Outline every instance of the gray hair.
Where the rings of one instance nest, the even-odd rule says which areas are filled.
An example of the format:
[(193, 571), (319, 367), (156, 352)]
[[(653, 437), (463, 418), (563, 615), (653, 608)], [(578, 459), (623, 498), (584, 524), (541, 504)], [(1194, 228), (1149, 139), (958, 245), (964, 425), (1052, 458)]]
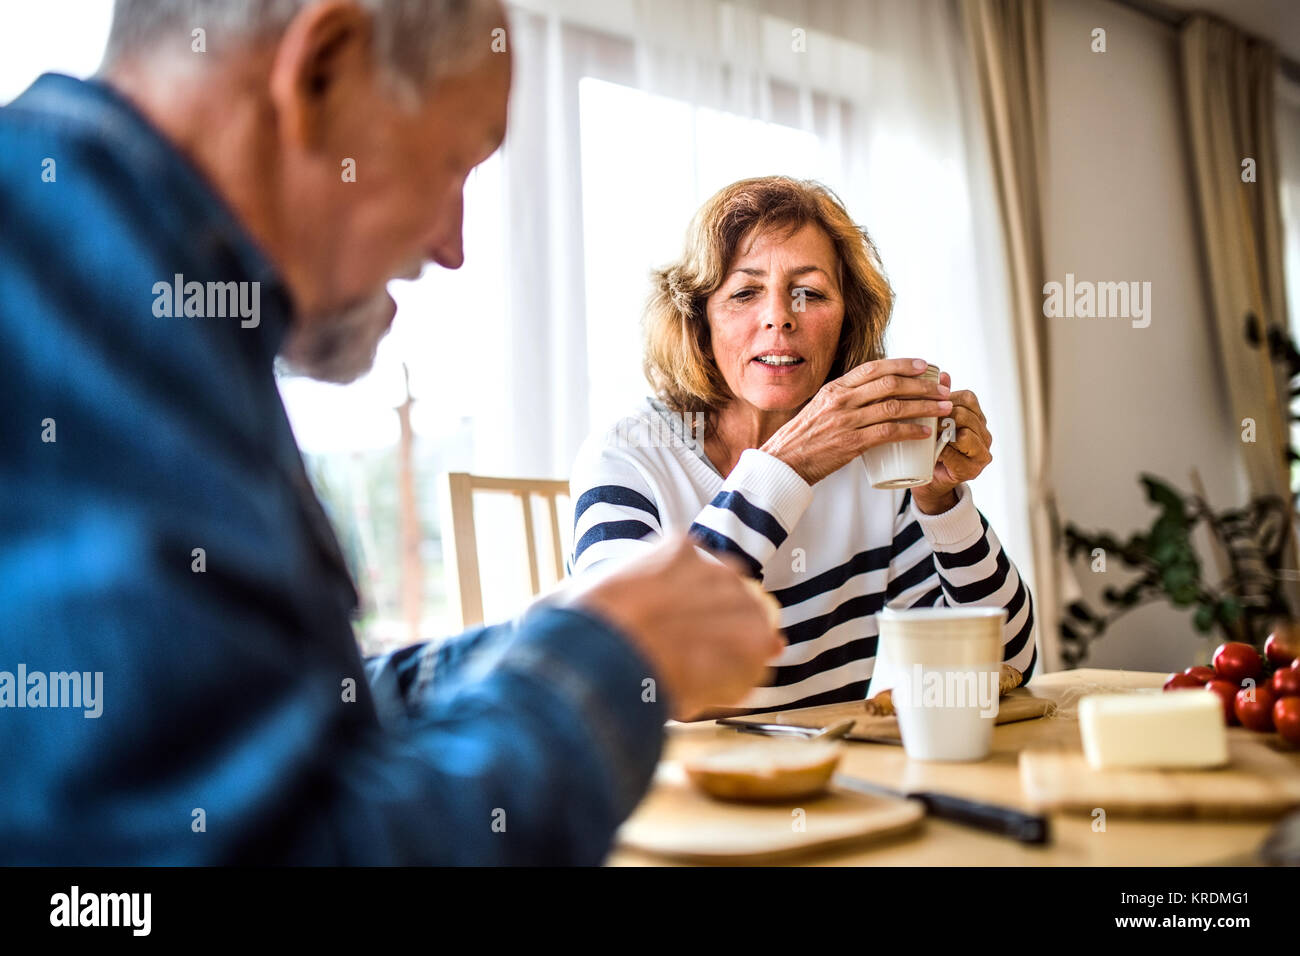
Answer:
[[(496, 0), (353, 0), (372, 15), (375, 61), (388, 69), (395, 78), (419, 91), (441, 76), (458, 71), (490, 50), (490, 30), (497, 22), (500, 8)], [(202, 27), (215, 53), (217, 44), (274, 38), (280, 34), (300, 11), (318, 0), (116, 0), (103, 66), (109, 67), (120, 60), (158, 51), (160, 45), (169, 44), (178, 50), (190, 51), (191, 31)]]

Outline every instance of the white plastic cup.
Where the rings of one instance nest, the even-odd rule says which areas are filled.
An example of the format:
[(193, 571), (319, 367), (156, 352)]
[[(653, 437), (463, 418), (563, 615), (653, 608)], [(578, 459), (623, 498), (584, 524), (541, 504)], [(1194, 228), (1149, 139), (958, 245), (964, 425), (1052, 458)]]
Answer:
[[(926, 425), (932, 432), (927, 438), (896, 441), (872, 447), (862, 454), (872, 488), (893, 489), (917, 486), (930, 483), (942, 448), (950, 441), (955, 430), (955, 422), (950, 418), (943, 419), (941, 428), (937, 417), (903, 420), (907, 423)], [(931, 363), (918, 378), (934, 382), (939, 381), (940, 369)]]
[(909, 758), (930, 761), (978, 761), (989, 756), (997, 716), (1003, 628), (1007, 614), (1004, 608), (959, 607), (953, 608), (882, 609), (877, 618), (880, 638), (871, 691), (873, 695), (886, 686), (893, 687), (892, 700), (898, 717), (904, 748)]

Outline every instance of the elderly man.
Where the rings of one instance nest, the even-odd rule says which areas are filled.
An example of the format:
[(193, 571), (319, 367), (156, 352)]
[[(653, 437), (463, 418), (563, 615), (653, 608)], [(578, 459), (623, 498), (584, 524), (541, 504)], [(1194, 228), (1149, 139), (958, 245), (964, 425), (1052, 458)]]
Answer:
[(460, 266), (462, 188), (468, 172), (501, 144), (511, 71), (500, 7), (472, 0), (265, 0), (118, 0), (105, 65), (92, 83), (47, 74), (0, 114), (0, 346), (7, 360), (0, 381), (0, 768), (0, 861), (7, 863), (433, 863), (598, 862), (646, 786), (659, 753), (665, 717), (743, 694), (782, 644), (735, 573), (678, 540), (558, 606), (536, 609), (519, 621), (363, 662), (349, 625), (356, 598), (333, 535), (309, 486), (272, 378), (276, 354), (314, 377), (346, 382), (366, 370), (395, 310), (384, 284), (433, 263)]

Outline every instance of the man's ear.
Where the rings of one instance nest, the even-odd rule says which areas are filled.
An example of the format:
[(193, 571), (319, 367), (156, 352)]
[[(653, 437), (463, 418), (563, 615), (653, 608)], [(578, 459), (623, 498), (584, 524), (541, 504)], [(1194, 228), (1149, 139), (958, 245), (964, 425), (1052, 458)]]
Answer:
[(308, 149), (318, 146), (323, 140), (334, 109), (355, 90), (370, 79), (372, 22), (369, 14), (352, 0), (328, 0), (305, 7), (290, 23), (278, 43), (269, 78), (271, 100), (276, 110), (281, 136), (287, 141)]

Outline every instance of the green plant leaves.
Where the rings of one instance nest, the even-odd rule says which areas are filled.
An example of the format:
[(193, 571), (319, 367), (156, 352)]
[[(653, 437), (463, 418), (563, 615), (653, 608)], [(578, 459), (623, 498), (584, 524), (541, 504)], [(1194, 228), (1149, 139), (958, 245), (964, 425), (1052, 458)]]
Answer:
[[(1288, 614), (1285, 598), (1274, 584), (1294, 518), (1289, 502), (1277, 497), (1254, 497), (1245, 507), (1214, 512), (1200, 496), (1185, 494), (1156, 475), (1139, 475), (1147, 500), (1158, 511), (1146, 533), (1132, 533), (1123, 544), (1109, 532), (1086, 532), (1070, 524), (1065, 527), (1064, 542), (1070, 557), (1088, 557), (1097, 547), (1140, 573), (1123, 585), (1107, 585), (1102, 592), (1102, 598), (1113, 611), (1092, 621), (1077, 613), (1066, 638), (1074, 658), (1085, 658), (1089, 641), (1101, 636), (1114, 619), (1146, 600), (1163, 595), (1175, 608), (1194, 609), (1191, 624), (1203, 635), (1219, 627), (1233, 639), (1262, 641), (1260, 625), (1275, 616)], [(1192, 534), (1203, 522), (1230, 564), (1230, 572), (1222, 582), (1213, 586), (1202, 580), (1203, 564), (1192, 542)]]
[(1173, 519), (1186, 527), (1186, 504), (1181, 494), (1169, 484), (1153, 475), (1144, 473), (1140, 476), (1140, 480), (1145, 487), (1148, 499), (1151, 503), (1157, 505), (1163, 511), (1162, 518), (1167, 517)]
[(1221, 599), (1218, 605), (1218, 620), (1227, 625), (1234, 624), (1241, 617), (1242, 609), (1240, 602), (1234, 597), (1230, 595)]

